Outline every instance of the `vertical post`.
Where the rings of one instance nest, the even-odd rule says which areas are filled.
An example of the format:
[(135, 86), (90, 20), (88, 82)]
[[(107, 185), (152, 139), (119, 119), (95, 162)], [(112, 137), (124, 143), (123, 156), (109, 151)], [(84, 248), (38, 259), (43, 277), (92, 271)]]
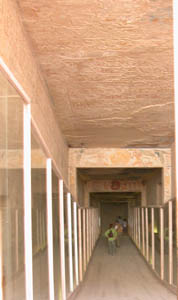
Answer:
[(93, 208), (91, 208), (91, 254), (93, 250), (93, 229), (94, 225), (93, 218)]
[(90, 257), (90, 225), (89, 220), (90, 222), (89, 215), (89, 207), (87, 210), (87, 233), (88, 239), (87, 246), (88, 250), (87, 251), (88, 255), (87, 262), (88, 264)]
[(89, 248), (88, 245), (89, 247), (88, 239), (89, 241), (88, 231), (89, 227), (88, 220), (88, 208), (85, 209), (86, 224), (86, 266), (87, 266), (89, 258)]
[[(178, 29), (178, 1), (176, 0), (174, 0), (173, 3), (173, 24), (174, 28), (173, 32), (174, 42), (174, 92), (175, 120), (175, 150), (176, 168), (176, 187), (178, 187), (178, 47), (177, 43)], [(178, 188), (176, 188), (176, 220), (174, 220), (176, 223), (176, 249), (177, 255), (176, 264), (177, 266), (178, 252), (178, 205)], [(178, 270), (177, 272), (177, 279), (178, 277)]]
[(61, 282), (62, 296), (62, 300), (66, 300), (66, 283), (65, 264), (65, 248), (64, 229), (64, 193), (63, 180), (60, 180), (59, 183), (59, 221), (60, 221), (59, 228), (59, 233), (61, 256), (60, 255), (61, 261), (60, 259), (61, 271)]
[(90, 231), (90, 256), (91, 258), (92, 250), (92, 211), (91, 207), (89, 211), (90, 213), (90, 227), (89, 225)]
[[(52, 212), (52, 162), (50, 158), (48, 158), (46, 162), (47, 174), (47, 178), (46, 182), (47, 188), (47, 225), (48, 231), (47, 229), (48, 248), (48, 271), (49, 289), (49, 298), (50, 300), (54, 300), (54, 277), (53, 258), (53, 231)], [(41, 211), (40, 213), (40, 229), (41, 227)], [(40, 230), (40, 237), (41, 235), (41, 228)], [(41, 236), (40, 238), (40, 243), (41, 241)]]
[(15, 218), (15, 224), (16, 240), (15, 239), (16, 247), (16, 272), (18, 272), (19, 268), (19, 228), (18, 224), (19, 226), (18, 222), (19, 224), (18, 219), (18, 209), (16, 209)]
[(24, 260), (25, 268), (25, 282), (26, 296), (26, 300), (33, 300), (33, 277), (32, 254), (32, 210), (31, 187), (31, 109), (30, 104), (24, 104), (24, 117), (23, 132), (24, 130), (23, 138), (23, 142), (24, 148), (23, 146), (24, 170), (24, 242), (25, 262)]
[(135, 211), (134, 217), (135, 221), (135, 238), (134, 236), (135, 243), (136, 245), (137, 233), (137, 210), (135, 207), (134, 211)]
[(2, 212), (0, 209), (0, 299), (2, 300), (4, 299), (3, 290), (3, 256), (2, 258), (3, 252), (3, 242), (2, 227)]
[(154, 228), (154, 208), (151, 208), (151, 227), (152, 243), (152, 268), (154, 271), (155, 267), (155, 243)]
[(162, 208), (160, 208), (160, 265), (161, 279), (164, 280), (164, 209)]
[(145, 208), (145, 220), (146, 234), (146, 258), (148, 262), (149, 260), (149, 239), (148, 224), (148, 208)]
[(83, 267), (82, 260), (83, 262), (82, 257), (82, 227), (81, 214), (82, 212), (80, 208), (78, 208), (78, 236), (79, 250), (78, 248), (79, 252), (79, 280), (82, 281), (83, 277)]
[(72, 247), (72, 224), (71, 207), (71, 194), (69, 193), (67, 193), (67, 203), (68, 221), (68, 243), (69, 259), (69, 269), (70, 285), (70, 290), (72, 293), (74, 288), (73, 279), (73, 264)]
[(136, 244), (138, 247), (138, 208), (135, 208), (135, 214), (136, 228)]
[(145, 229), (144, 214), (144, 208), (142, 208), (142, 248), (143, 254), (145, 257)]
[(90, 259), (90, 231), (91, 227), (90, 220), (90, 208), (88, 208), (88, 262)]
[(81, 211), (83, 211), (83, 259), (84, 269), (84, 273), (86, 270), (86, 212), (85, 208)]
[(133, 240), (135, 243), (135, 207), (133, 210)]
[(140, 226), (141, 228), (140, 219), (140, 208), (138, 208), (138, 241), (139, 249), (141, 249), (141, 229)]
[(40, 207), (39, 216), (39, 225), (40, 239), (40, 251), (42, 248), (42, 227), (41, 214), (41, 209)]
[(75, 202), (73, 202), (73, 214), (74, 230), (74, 244), (75, 260), (75, 271), (76, 285), (80, 284), (79, 283), (79, 273), (78, 266), (79, 268), (78, 255), (78, 242), (77, 225), (77, 203)]
[(37, 253), (39, 251), (40, 247), (39, 232), (39, 212), (37, 208), (36, 215), (36, 220), (37, 234)]
[(46, 245), (45, 234), (45, 210), (43, 213), (43, 249), (44, 249)]
[(169, 284), (172, 284), (173, 282), (173, 230), (172, 209), (172, 201), (169, 201), (168, 207), (169, 211), (168, 213), (169, 215)]

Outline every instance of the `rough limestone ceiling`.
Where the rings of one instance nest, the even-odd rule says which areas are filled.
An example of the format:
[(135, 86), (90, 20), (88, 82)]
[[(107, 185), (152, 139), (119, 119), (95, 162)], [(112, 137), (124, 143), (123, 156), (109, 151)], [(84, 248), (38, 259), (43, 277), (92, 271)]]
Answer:
[(172, 35), (172, 0), (166, 0), (51, 0), (18, 0), (23, 22), (31, 40), (34, 53), (40, 65), (46, 80), (57, 117), (62, 130), (70, 147), (167, 147), (172, 142), (174, 126), (173, 101), (173, 58)]

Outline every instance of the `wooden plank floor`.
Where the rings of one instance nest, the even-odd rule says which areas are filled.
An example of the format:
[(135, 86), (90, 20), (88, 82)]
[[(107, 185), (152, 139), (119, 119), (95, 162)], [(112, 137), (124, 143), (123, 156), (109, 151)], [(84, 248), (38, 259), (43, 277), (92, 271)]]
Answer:
[(105, 239), (101, 238), (96, 248), (83, 284), (81, 288), (76, 296), (76, 300), (116, 300), (175, 300), (177, 299), (176, 295), (169, 291), (156, 277), (146, 264), (131, 241), (128, 236), (123, 236), (121, 239), (121, 245), (115, 256), (110, 256), (107, 251), (107, 244)]

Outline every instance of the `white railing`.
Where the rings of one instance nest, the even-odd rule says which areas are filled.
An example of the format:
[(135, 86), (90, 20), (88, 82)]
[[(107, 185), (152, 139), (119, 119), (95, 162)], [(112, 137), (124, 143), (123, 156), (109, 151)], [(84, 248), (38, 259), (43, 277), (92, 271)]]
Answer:
[(171, 200), (163, 206), (134, 207), (130, 208), (129, 223), (129, 234), (137, 247), (145, 259), (161, 280), (167, 282), (170, 286), (175, 287), (177, 283), (177, 267), (176, 244), (176, 200)]

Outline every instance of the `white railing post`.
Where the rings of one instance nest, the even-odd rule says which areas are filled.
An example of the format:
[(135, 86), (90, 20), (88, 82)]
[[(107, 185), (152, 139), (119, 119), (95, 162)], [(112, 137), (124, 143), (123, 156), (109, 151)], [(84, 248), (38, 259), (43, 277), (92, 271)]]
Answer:
[(169, 220), (169, 224), (168, 222), (169, 226), (169, 284), (173, 284), (173, 228), (172, 211), (172, 201), (169, 201), (168, 208), (169, 209), (168, 214), (169, 218), (168, 218)]
[(24, 260), (25, 268), (25, 280), (26, 296), (26, 300), (33, 300), (33, 274), (32, 251), (32, 208), (31, 185), (31, 109), (30, 104), (26, 104), (22, 107), (24, 107), (24, 120), (23, 129), (24, 133), (23, 135), (24, 139), (23, 142), (24, 146), (23, 150), (24, 160), (24, 242), (25, 262)]
[(142, 248), (143, 256), (145, 256), (145, 228), (144, 213), (144, 208), (142, 208)]
[(154, 219), (154, 208), (151, 208), (151, 227), (152, 243), (152, 268), (154, 271), (155, 267), (155, 243), (154, 228), (154, 222), (155, 224)]
[(78, 266), (79, 268), (78, 253), (78, 242), (77, 225), (77, 203), (75, 202), (73, 202), (73, 218), (74, 226), (73, 224), (74, 228), (74, 245), (75, 261), (75, 271), (76, 285), (80, 284), (79, 283), (79, 270)]
[(148, 224), (148, 208), (145, 208), (145, 221), (146, 235), (146, 258), (148, 262), (149, 260), (149, 239)]
[[(48, 245), (48, 270), (49, 288), (49, 298), (50, 300), (54, 300), (54, 271), (53, 252), (53, 231), (52, 212), (52, 162), (50, 158), (48, 158), (46, 164), (47, 178), (46, 182), (47, 188), (47, 223), (48, 231), (47, 229)], [(40, 214), (40, 248), (42, 248), (42, 233), (41, 211)]]
[(3, 300), (4, 300), (3, 289), (3, 248), (2, 250), (3, 246), (2, 244), (3, 242), (2, 227), (3, 222), (2, 219), (2, 212), (0, 209), (0, 299)]
[(67, 212), (68, 228), (68, 243), (69, 259), (69, 270), (70, 286), (70, 290), (72, 293), (74, 288), (73, 279), (73, 264), (72, 247), (72, 226), (71, 205), (71, 194), (69, 193), (67, 193)]
[(164, 277), (164, 209), (162, 208), (160, 208), (160, 236), (161, 234), (160, 239), (160, 266), (161, 278), (163, 281)]
[(62, 296), (62, 300), (66, 300), (66, 282), (65, 263), (65, 246), (64, 227), (64, 191), (63, 180), (60, 180), (59, 183), (59, 222), (60, 220), (59, 229), (59, 234), (61, 253), (60, 257), (61, 257), (60, 263), (61, 267), (61, 282)]
[(78, 248), (79, 252), (79, 280), (82, 281), (83, 277), (83, 263), (82, 263), (83, 261), (82, 256), (83, 258), (82, 247), (82, 218), (81, 220), (82, 216), (82, 212), (81, 208), (78, 208), (78, 240), (79, 250)]
[(83, 213), (83, 258), (84, 270), (84, 274), (86, 270), (86, 212), (85, 208), (82, 209)]
[(141, 251), (141, 230), (140, 215), (140, 208), (138, 208), (138, 242), (139, 248)]

